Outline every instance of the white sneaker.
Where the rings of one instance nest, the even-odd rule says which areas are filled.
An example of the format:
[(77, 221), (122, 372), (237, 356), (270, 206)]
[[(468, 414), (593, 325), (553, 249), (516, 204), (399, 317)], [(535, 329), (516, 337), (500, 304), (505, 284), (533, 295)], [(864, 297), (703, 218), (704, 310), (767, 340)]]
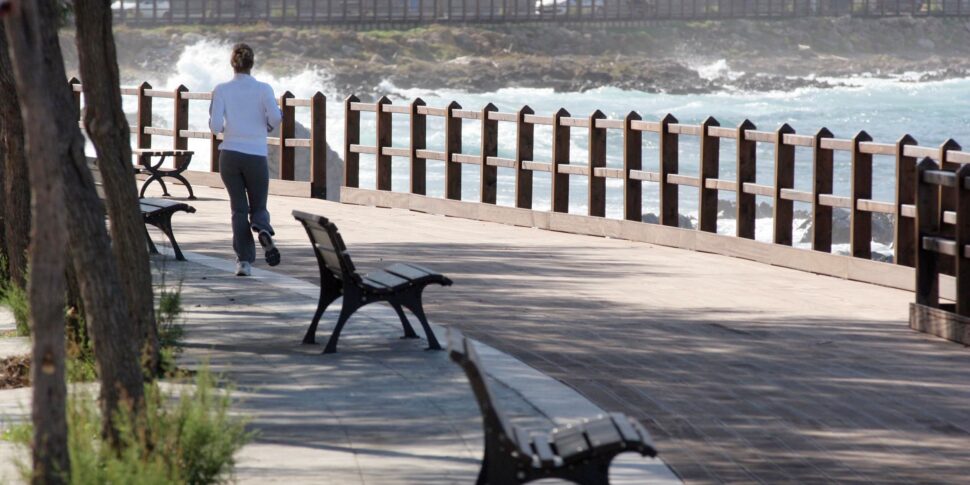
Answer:
[(236, 273), (235, 271), (236, 276), (251, 276), (251, 263), (242, 261), (237, 263), (236, 268)]

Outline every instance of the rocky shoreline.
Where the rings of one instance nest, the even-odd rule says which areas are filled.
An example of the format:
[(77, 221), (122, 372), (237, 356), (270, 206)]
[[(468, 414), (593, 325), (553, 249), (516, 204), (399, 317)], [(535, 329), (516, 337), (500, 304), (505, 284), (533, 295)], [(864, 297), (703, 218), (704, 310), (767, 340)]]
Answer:
[[(333, 91), (370, 97), (382, 94), (381, 82), (389, 82), (400, 89), (455, 89), (484, 93), (507, 87), (551, 88), (563, 92), (578, 92), (604, 87), (675, 94), (708, 93), (722, 91), (777, 91), (808, 87), (829, 88), (844, 85), (823, 78), (843, 78), (864, 73), (881, 78), (919, 72), (903, 81), (921, 82), (970, 76), (970, 21), (930, 18), (860, 19), (850, 17), (777, 21), (665, 22), (638, 28), (586, 28), (551, 25), (498, 27), (466, 26), (433, 26), (408, 30), (362, 31), (319, 28), (282, 28), (264, 25), (213, 27), (176, 26), (145, 29), (122, 27), (116, 29), (122, 75), (128, 81), (138, 81), (172, 69), (186, 47), (208, 40), (216, 45), (245, 41), (257, 47), (262, 67), (280, 75), (292, 75), (310, 68), (325, 73)], [(703, 67), (724, 59), (726, 69), (712, 73)], [(73, 34), (63, 33), (66, 50), (73, 50)], [(66, 54), (71, 68), (73, 51)]]

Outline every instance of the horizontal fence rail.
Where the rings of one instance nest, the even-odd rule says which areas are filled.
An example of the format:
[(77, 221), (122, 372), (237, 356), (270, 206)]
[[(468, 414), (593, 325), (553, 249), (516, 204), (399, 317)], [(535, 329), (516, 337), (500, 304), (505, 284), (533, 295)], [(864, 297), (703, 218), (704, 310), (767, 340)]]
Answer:
[[(810, 135), (798, 134), (787, 124), (773, 130), (760, 130), (748, 119), (734, 127), (723, 127), (711, 116), (699, 124), (683, 124), (670, 114), (659, 120), (645, 120), (635, 111), (620, 119), (610, 119), (600, 111), (578, 118), (562, 109), (550, 115), (534, 113), (527, 105), (514, 112), (501, 112), (491, 103), (478, 110), (464, 109), (455, 101), (444, 107), (429, 107), (419, 98), (407, 105), (395, 105), (386, 97), (367, 104), (352, 95), (345, 100), (344, 187), (360, 188), (360, 153), (375, 156), (376, 191), (392, 191), (392, 158), (409, 161), (410, 194), (426, 196), (427, 163), (439, 163), (444, 165), (444, 199), (462, 200), (462, 165), (479, 166), (481, 204), (496, 205), (498, 167), (514, 169), (514, 207), (532, 210), (534, 172), (550, 173), (551, 212), (569, 213), (570, 177), (586, 178), (588, 216), (606, 217), (606, 179), (622, 181), (622, 218), (642, 222), (643, 183), (657, 184), (659, 192), (659, 225), (679, 227), (679, 186), (698, 188), (698, 231), (717, 233), (718, 192), (736, 193), (736, 238), (755, 239), (756, 196), (773, 199), (772, 243), (793, 247), (794, 202), (811, 204), (811, 248), (816, 251), (832, 253), (833, 209), (846, 209), (850, 217), (849, 252), (853, 258), (872, 259), (872, 216), (876, 213), (891, 215), (894, 222), (893, 260), (896, 265), (914, 266), (918, 248), (916, 226), (917, 159), (929, 158), (951, 168), (970, 163), (970, 152), (964, 152), (953, 139), (934, 147), (921, 146), (908, 134), (893, 143), (874, 142), (864, 130), (849, 138), (837, 138), (825, 127)], [(873, 200), (873, 155), (895, 158), (895, 201)], [(812, 190), (795, 190), (795, 150), (798, 146), (812, 150)], [(698, 175), (679, 174), (681, 136), (696, 138), (699, 144)], [(757, 184), (757, 144), (769, 144), (774, 150), (774, 183)], [(849, 196), (833, 194), (836, 152), (849, 154), (851, 179)], [(463, 153), (462, 126), (465, 120), (478, 121), (482, 142), (477, 154)], [(535, 130), (536, 125), (551, 127), (551, 160), (534, 160)], [(643, 170), (643, 133), (651, 133), (658, 137), (658, 171)], [(430, 116), (443, 120), (445, 138), (442, 151), (427, 149), (427, 120)], [(514, 128), (515, 154), (511, 159), (497, 156), (499, 122)], [(391, 131), (393, 115), (409, 119), (410, 147), (392, 147)], [(570, 158), (570, 139), (575, 130), (588, 138), (588, 159), (579, 164)], [(607, 134), (622, 138), (622, 168), (607, 167)], [(375, 139), (365, 141), (361, 138), (361, 112), (375, 117)], [(730, 140), (737, 146), (732, 160), (721, 160), (720, 140)], [(722, 162), (734, 164), (736, 176), (733, 180), (719, 177)], [(956, 224), (953, 208), (943, 207), (940, 214), (941, 224)]]
[(914, 16), (970, 16), (970, 0), (628, 0), (126, 0), (112, 3), (115, 22), (136, 25), (197, 24), (268, 22), (284, 24), (347, 24), (354, 25), (450, 23), (563, 22), (629, 22), (663, 20), (700, 20), (750, 18), (779, 18), (850, 15), (867, 17)]
[[(193, 101), (211, 102), (211, 92), (194, 92), (182, 85), (172, 89), (158, 90), (146, 82), (136, 87), (121, 87), (121, 95), (135, 97), (137, 101), (137, 123), (129, 127), (131, 133), (136, 139), (134, 148), (143, 149), (153, 148), (153, 136), (171, 137), (173, 149), (187, 150), (189, 139), (208, 140), (210, 148), (210, 165), (208, 172), (219, 173), (219, 147), (223, 139), (223, 134), (215, 134), (208, 130), (189, 130), (189, 103)], [(309, 98), (301, 99), (286, 91), (278, 99), (282, 114), (279, 136), (267, 138), (268, 145), (280, 147), (278, 163), (279, 180), (295, 181), (295, 148), (308, 149), (310, 162), (309, 170), (310, 196), (326, 198), (326, 172), (327, 152), (326, 129), (326, 97), (319, 91)], [(152, 126), (154, 104), (153, 99), (171, 100), (172, 126)], [(295, 136), (296, 119), (295, 108), (309, 108), (309, 138), (299, 138)], [(75, 104), (80, 112), (83, 91), (81, 81), (75, 78), (70, 80), (75, 97)]]

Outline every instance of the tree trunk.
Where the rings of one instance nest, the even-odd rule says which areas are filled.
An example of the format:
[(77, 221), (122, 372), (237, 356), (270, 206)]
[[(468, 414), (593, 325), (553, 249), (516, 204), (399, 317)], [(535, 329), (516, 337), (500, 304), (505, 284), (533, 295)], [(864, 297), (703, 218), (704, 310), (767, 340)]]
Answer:
[[(128, 321), (129, 313), (125, 295), (121, 288), (116, 261), (112, 254), (104, 220), (104, 209), (97, 195), (94, 181), (84, 154), (84, 139), (77, 124), (78, 114), (67, 81), (55, 23), (60, 14), (55, 0), (19, 1), (24, 13), (31, 12), (37, 14), (20, 29), (33, 28), (39, 57), (43, 62), (43, 77), (34, 76), (30, 84), (41, 87), (39, 96), (48, 97), (50, 120), (43, 125), (52, 127), (54, 135), (44, 142), (62, 148), (58, 153), (63, 176), (66, 202), (60, 209), (67, 212), (67, 233), (70, 253), (93, 342), (101, 382), (100, 397), (106, 438), (115, 442), (114, 418), (116, 411), (124, 405), (140, 413), (143, 405), (144, 388), (137, 344), (139, 334)], [(13, 38), (12, 22), (7, 24), (8, 37)], [(13, 53), (19, 48), (11, 42)]]
[(55, 20), (37, 3), (27, 1), (21, 4), (4, 20), (18, 91), (23, 102), (22, 109), (28, 153), (33, 161), (29, 176), (33, 195), (32, 206), (34, 219), (45, 223), (34, 225), (30, 250), (32, 260), (29, 289), (33, 335), (33, 348), (31, 376), (33, 386), (32, 417), (34, 425), (33, 454), (33, 484), (66, 484), (71, 470), (67, 445), (64, 320), (65, 264), (65, 235), (64, 192), (61, 163), (76, 140), (62, 136), (55, 122), (57, 107), (47, 90), (65, 85), (63, 78), (52, 76), (49, 67), (50, 56), (44, 38), (44, 24)]
[(112, 31), (112, 14), (108, 2), (101, 0), (75, 0), (76, 41), (86, 107), (84, 118), (86, 130), (97, 151), (99, 167), (105, 190), (114, 253), (118, 262), (121, 279), (129, 307), (129, 321), (139, 331), (144, 370), (151, 375), (158, 369), (158, 336), (154, 313), (154, 299), (149, 258), (133, 169), (128, 122), (123, 112), (115, 43)]
[(26, 282), (25, 277), (27, 269), (27, 248), (30, 230), (30, 195), (27, 164), (24, 149), (24, 131), (11, 63), (8, 53), (6, 37), (2, 24), (0, 24), (0, 162), (3, 172), (2, 198), (3, 212), (3, 232), (10, 279), (12, 284), (25, 288)]

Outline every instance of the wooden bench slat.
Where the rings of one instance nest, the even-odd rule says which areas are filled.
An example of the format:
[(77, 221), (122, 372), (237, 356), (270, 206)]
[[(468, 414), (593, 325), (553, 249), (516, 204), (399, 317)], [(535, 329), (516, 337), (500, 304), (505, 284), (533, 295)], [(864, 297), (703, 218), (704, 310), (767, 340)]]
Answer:
[(542, 466), (550, 467), (560, 465), (561, 459), (554, 454), (549, 441), (549, 436), (544, 433), (532, 433), (531, 438), (533, 448)]
[(630, 419), (625, 415), (618, 413), (610, 413), (610, 416), (624, 440), (628, 442), (633, 442), (639, 439), (638, 433), (632, 425)]
[(393, 290), (408, 285), (410, 281), (382, 270), (378, 270), (367, 274), (363, 276), (363, 281), (370, 283), (375, 283), (375, 286), (379, 289)]
[(552, 434), (552, 439), (558, 453), (563, 459), (567, 461), (576, 459), (586, 455), (590, 450), (589, 443), (586, 441), (583, 426), (578, 424), (561, 428), (557, 428)]
[(586, 437), (590, 445), (595, 449), (622, 448), (624, 440), (614, 424), (612, 418), (603, 416), (584, 423)]

